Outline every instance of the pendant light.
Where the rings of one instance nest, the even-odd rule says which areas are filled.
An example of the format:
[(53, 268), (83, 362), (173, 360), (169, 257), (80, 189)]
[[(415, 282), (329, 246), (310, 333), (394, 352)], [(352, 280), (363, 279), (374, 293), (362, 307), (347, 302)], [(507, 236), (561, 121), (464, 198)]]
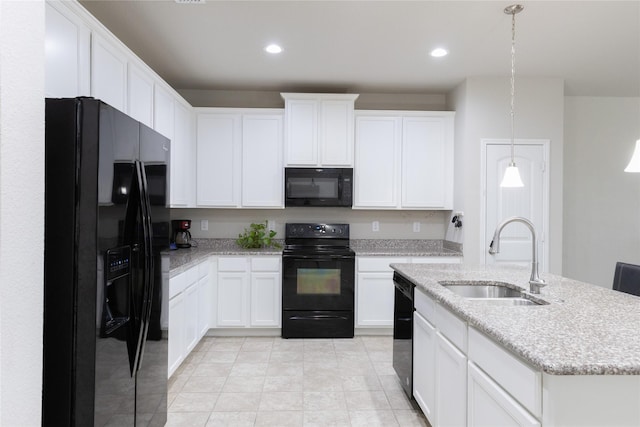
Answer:
[(524, 6), (519, 4), (515, 4), (505, 8), (503, 13), (512, 15), (512, 31), (511, 54), (511, 110), (510, 114), (511, 118), (511, 160), (506, 170), (502, 181), (499, 187), (522, 187), (524, 186), (514, 159), (515, 134), (514, 131), (514, 111), (515, 89), (515, 15), (523, 10)]

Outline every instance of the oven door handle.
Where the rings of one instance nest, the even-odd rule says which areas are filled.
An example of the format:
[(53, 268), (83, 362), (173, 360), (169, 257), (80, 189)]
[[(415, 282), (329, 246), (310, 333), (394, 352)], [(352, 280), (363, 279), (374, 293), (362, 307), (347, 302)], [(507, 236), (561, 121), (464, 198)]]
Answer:
[(319, 319), (337, 319), (348, 320), (348, 316), (328, 315), (310, 315), (306, 316), (293, 316), (288, 319), (291, 320), (300, 320)]
[(299, 260), (322, 261), (327, 261), (339, 259), (340, 260), (350, 260), (355, 259), (355, 255), (333, 255), (329, 254), (325, 255), (311, 255), (289, 254), (283, 254), (283, 258), (291, 260)]

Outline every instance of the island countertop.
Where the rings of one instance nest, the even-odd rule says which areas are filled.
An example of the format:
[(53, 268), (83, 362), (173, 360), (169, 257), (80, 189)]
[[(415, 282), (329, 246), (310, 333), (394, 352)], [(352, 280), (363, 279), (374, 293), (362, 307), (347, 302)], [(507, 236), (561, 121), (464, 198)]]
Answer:
[(443, 287), (439, 282), (448, 281), (499, 281), (516, 285), (528, 291), (529, 268), (514, 266), (471, 266), (463, 264), (391, 264), (392, 268), (468, 323), (542, 371), (554, 375), (640, 375), (640, 297), (631, 295), (551, 274), (541, 274), (547, 284), (536, 297), (550, 303), (546, 305), (524, 306), (491, 305), (481, 301), (468, 300)]

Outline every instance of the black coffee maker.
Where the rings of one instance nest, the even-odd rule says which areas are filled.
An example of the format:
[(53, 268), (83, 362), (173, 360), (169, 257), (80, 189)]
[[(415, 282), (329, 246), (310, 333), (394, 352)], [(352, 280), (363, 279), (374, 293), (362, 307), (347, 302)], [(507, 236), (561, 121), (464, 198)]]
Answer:
[(192, 238), (189, 230), (191, 226), (191, 220), (172, 220), (173, 236), (173, 241), (178, 248), (189, 248), (192, 246), (191, 242)]

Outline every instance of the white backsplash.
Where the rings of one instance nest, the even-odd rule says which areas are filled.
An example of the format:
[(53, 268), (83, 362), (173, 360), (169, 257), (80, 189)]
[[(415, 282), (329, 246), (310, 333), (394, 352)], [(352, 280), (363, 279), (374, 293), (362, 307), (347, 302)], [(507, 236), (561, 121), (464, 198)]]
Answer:
[[(350, 237), (354, 239), (444, 239), (450, 217), (451, 211), (394, 211), (372, 210), (356, 210), (341, 208), (288, 208), (280, 209), (171, 209), (171, 219), (192, 219), (191, 235), (195, 238), (235, 238), (254, 222), (274, 221), (277, 238), (284, 238), (285, 223), (304, 222), (350, 223)], [(208, 231), (201, 230), (201, 220), (208, 220)], [(379, 231), (373, 233), (371, 224), (376, 220), (379, 224)], [(420, 232), (413, 232), (414, 222), (420, 222)]]

